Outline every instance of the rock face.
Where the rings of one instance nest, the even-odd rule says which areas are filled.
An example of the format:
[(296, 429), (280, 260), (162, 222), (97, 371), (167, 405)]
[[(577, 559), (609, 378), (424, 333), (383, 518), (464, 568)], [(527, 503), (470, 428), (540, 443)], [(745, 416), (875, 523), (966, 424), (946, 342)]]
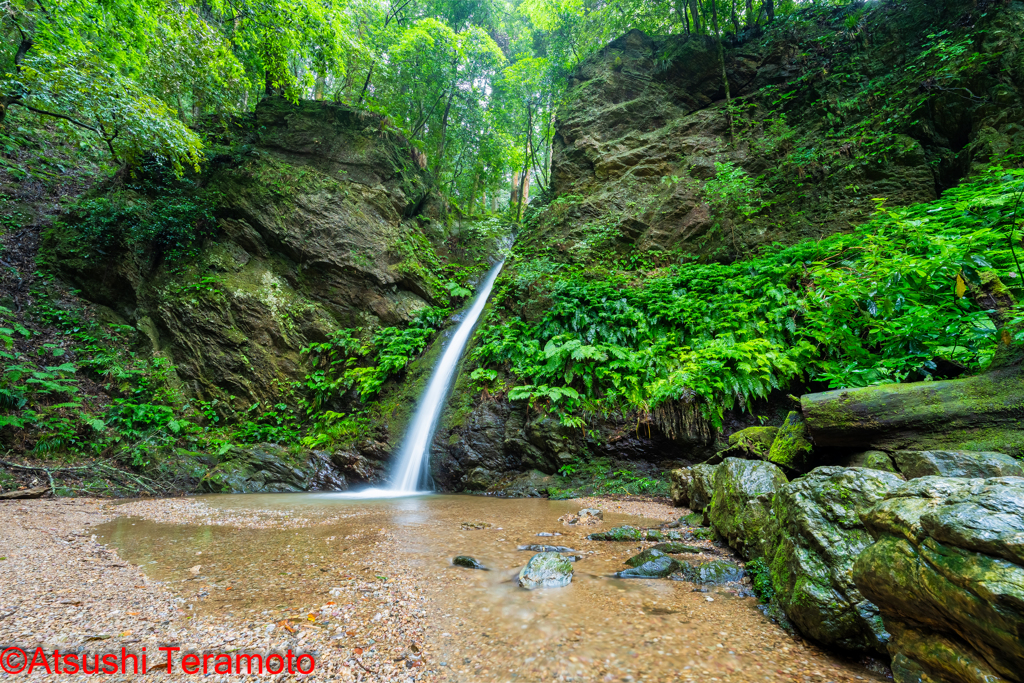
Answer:
[(328, 454), (320, 451), (314, 451), (298, 459), (291, 455), (288, 450), (275, 444), (262, 444), (252, 447), (234, 447), (225, 454), (223, 461), (201, 479), (199, 488), (205, 492), (226, 493), (245, 493), (294, 492), (316, 490), (346, 490), (348, 486), (344, 475), (335, 469)]
[(271, 406), (281, 401), (281, 383), (304, 378), (300, 349), (339, 328), (401, 325), (429, 303), (447, 303), (447, 295), (403, 245), (413, 243), (427, 252), (433, 249), (412, 217), (430, 210), (429, 177), (417, 164), (415, 148), (397, 135), (383, 131), (378, 116), (340, 105), (306, 100), (293, 105), (280, 98), (269, 98), (233, 127), (232, 140), (243, 151), (214, 158), (203, 184), (216, 199), (217, 225), (183, 272), (157, 258), (130, 250), (105, 249), (106, 255), (76, 246), (76, 226), (50, 233), (44, 248), (64, 279), (80, 290), (85, 298), (112, 309), (112, 315), (144, 332), (154, 352), (170, 357), (185, 388), (202, 399), (237, 397), (238, 406), (246, 408), (256, 400)]
[(870, 450), (852, 455), (846, 460), (845, 465), (849, 467), (862, 467), (896, 473), (897, 471), (892, 459), (889, 455), (880, 451)]
[(893, 455), (899, 471), (908, 479), (929, 476), (983, 478), (1009, 476), (1024, 477), (1024, 470), (1018, 462), (1009, 456), (1001, 453), (989, 452), (954, 451), (896, 451)]
[(741, 556), (749, 559), (765, 555), (777, 531), (776, 523), (772, 513), (772, 499), (776, 492), (787, 483), (786, 475), (776, 466), (768, 462), (727, 458), (717, 468), (709, 518), (712, 526)]
[(891, 492), (886, 499), (863, 513), (862, 519), (876, 541), (861, 553), (853, 568), (853, 580), (864, 595), (878, 605), (887, 629), (893, 634), (888, 648), (893, 657), (893, 673), (897, 683), (924, 681), (959, 683), (983, 681), (1024, 681), (1024, 478), (956, 479), (926, 476), (910, 481)]
[(678, 468), (670, 471), (669, 475), (670, 479), (670, 496), (675, 507), (687, 507), (690, 503), (690, 489), (692, 476), (690, 468)]
[(780, 488), (774, 499), (773, 508), (779, 531), (777, 544), (768, 559), (779, 605), (800, 632), (820, 643), (851, 651), (883, 651), (888, 637), (876, 608), (860, 592), (851, 579), (851, 568), (858, 555), (873, 542), (859, 517), (860, 513), (879, 501), (905, 482), (897, 475), (879, 470), (860, 468), (820, 467)]
[(573, 574), (573, 567), (571, 562), (558, 553), (552, 552), (543, 552), (534, 554), (520, 573), (517, 581), (520, 586), (527, 589), (564, 587), (571, 582)]

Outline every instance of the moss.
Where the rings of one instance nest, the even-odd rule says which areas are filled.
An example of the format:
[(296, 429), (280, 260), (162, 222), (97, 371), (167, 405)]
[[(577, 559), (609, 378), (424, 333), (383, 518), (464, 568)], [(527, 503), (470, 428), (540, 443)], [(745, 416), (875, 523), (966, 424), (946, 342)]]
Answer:
[(799, 412), (790, 412), (772, 444), (767, 459), (771, 462), (794, 471), (806, 471), (810, 465), (810, 456), (814, 448), (808, 438), (806, 423)]

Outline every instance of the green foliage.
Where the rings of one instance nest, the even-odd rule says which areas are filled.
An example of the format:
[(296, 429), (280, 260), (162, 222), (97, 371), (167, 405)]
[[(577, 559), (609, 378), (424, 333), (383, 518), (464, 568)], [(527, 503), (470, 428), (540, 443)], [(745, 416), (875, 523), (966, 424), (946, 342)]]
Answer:
[(1015, 276), (1007, 236), (1014, 194), (1024, 183), (1024, 172), (995, 168), (989, 174), (946, 193), (940, 201), (891, 210), (880, 203), (876, 217), (853, 233), (770, 251), (763, 256), (729, 264), (685, 264), (638, 282), (629, 271), (593, 273), (578, 269), (529, 277), (533, 289), (542, 288), (547, 304), (536, 323), (529, 324), (513, 313), (520, 307), (508, 288), (504, 288), (506, 318), (481, 330), (474, 357), (481, 366), (502, 365), (523, 382), (508, 397), (551, 408), (563, 416), (585, 406), (589, 410), (627, 409), (648, 412), (663, 404), (678, 402), (698, 406), (704, 419), (717, 426), (725, 410), (738, 403), (743, 407), (794, 380), (820, 382), (833, 388), (932, 378), (941, 359), (975, 371), (985, 366), (996, 348), (995, 331), (983, 308), (967, 292), (977, 292), (982, 270), (1010, 279)]
[(759, 599), (764, 602), (771, 602), (775, 596), (775, 592), (770, 573), (770, 568), (767, 562), (761, 558), (757, 558), (745, 564), (745, 569), (752, 581), (752, 589)]
[(588, 495), (619, 495), (668, 496), (670, 485), (660, 474), (653, 476), (621, 466), (606, 458), (597, 458), (589, 461), (576, 460), (561, 467), (559, 473), (565, 482), (564, 486), (549, 487), (549, 496), (553, 499), (565, 499)]

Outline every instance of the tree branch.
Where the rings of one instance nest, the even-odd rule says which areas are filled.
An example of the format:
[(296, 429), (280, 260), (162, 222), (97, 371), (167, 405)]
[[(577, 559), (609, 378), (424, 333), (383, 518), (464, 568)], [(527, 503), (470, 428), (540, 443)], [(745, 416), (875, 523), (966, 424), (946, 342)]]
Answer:
[(15, 100), (8, 103), (8, 105), (15, 105), (23, 107), (37, 114), (53, 117), (68, 121), (75, 125), (93, 132), (102, 135), (101, 131), (94, 127), (63, 114), (42, 110), (31, 106), (17, 100)]

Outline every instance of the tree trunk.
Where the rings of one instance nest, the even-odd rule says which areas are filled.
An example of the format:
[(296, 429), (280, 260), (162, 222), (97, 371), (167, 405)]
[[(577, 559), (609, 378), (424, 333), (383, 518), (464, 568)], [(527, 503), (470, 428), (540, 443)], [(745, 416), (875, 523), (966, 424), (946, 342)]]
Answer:
[(690, 13), (693, 24), (693, 33), (697, 34), (701, 34), (701, 23), (699, 9), (698, 0), (689, 0)]
[(775, 11), (774, 13), (774, 0), (764, 0), (763, 5), (765, 10), (768, 23), (774, 22)]
[(730, 89), (726, 69), (724, 55), (724, 48), (717, 15), (717, 7), (716, 3), (712, 2), (712, 12), (714, 29), (718, 43), (718, 49), (721, 66), (723, 82), (727, 107), (727, 114), (730, 131), (730, 142), (735, 144), (735, 137), (734, 126), (731, 107), (731, 100)]
[(751, 29), (755, 25), (756, 19), (754, 15), (753, 6), (753, 0), (746, 0), (745, 13), (746, 11), (745, 21), (745, 25), (747, 29)]
[(981, 274), (981, 286), (974, 289), (974, 298), (979, 307), (986, 311), (996, 330), (997, 348), (988, 369), (995, 369), (1021, 364), (1024, 359), (1024, 348), (1013, 342), (1013, 337), (1021, 331), (1019, 326), (1015, 326), (1011, 323), (1015, 317), (1014, 308), (1016, 302), (1012, 294), (994, 271), (985, 271)]
[(888, 450), (926, 450), (930, 449), (996, 451), (1019, 457), (1024, 455), (1024, 368), (1016, 366), (962, 379), (883, 385), (810, 394), (801, 397), (802, 411), (816, 447), (852, 451), (873, 449)]

